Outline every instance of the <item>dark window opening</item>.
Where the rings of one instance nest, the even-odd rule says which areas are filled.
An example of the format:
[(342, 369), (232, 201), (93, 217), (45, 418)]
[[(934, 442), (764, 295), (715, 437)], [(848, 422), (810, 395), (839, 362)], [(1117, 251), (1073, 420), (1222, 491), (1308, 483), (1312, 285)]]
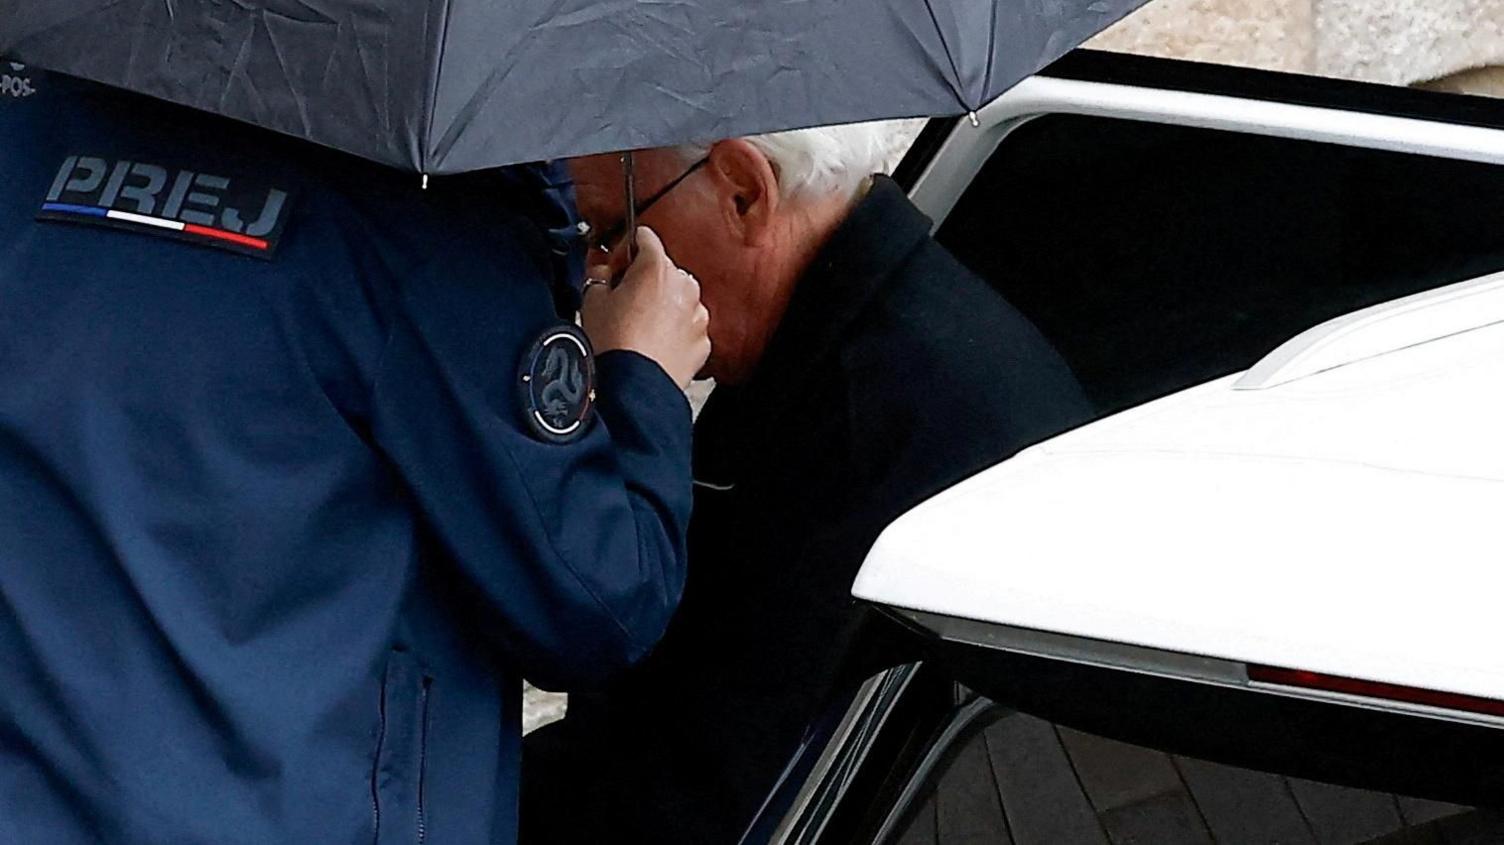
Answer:
[(972, 183), (938, 233), (939, 240), (992, 283), (1054, 342), (1105, 414), (1248, 368), (1284, 341), (1312, 326), (1354, 310), (1504, 268), (1504, 167), (1211, 130), (1068, 115), (1050, 115), (1031, 121), (1010, 135)]

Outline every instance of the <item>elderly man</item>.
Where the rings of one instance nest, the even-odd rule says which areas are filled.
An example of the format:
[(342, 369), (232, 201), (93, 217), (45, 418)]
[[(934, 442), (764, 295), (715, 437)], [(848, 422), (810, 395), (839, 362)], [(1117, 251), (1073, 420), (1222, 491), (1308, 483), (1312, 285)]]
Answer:
[[(530, 736), (524, 752), (523, 839), (532, 842), (735, 843), (835, 684), (847, 675), (861, 618), (848, 595), (852, 578), (878, 534), (895, 516), (956, 481), (1088, 416), (1085, 400), (1072, 374), (1031, 323), (929, 237), (930, 222), (880, 170), (893, 145), (893, 125), (863, 124), (720, 141), (706, 148), (654, 150), (638, 154), (639, 219), (659, 232), (670, 257), (697, 277), (710, 317), (711, 355), (703, 372), (719, 383), (695, 427), (695, 497), (686, 595), (664, 641), (644, 663), (602, 691), (572, 698), (567, 719)], [(599, 277), (620, 271), (621, 170), (616, 156), (572, 161), (580, 212), (595, 230)]]

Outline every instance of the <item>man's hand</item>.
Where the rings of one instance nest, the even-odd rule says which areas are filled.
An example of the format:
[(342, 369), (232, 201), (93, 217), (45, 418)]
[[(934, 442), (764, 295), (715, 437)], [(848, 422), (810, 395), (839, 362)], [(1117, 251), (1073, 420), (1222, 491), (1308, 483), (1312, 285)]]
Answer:
[[(643, 226), (636, 231), (637, 256), (614, 289), (605, 284), (587, 284), (581, 309), (581, 323), (597, 353), (618, 349), (635, 351), (658, 363), (681, 388), (686, 388), (708, 358), (711, 347), (708, 335), (709, 313), (700, 301), (699, 282), (672, 262), (655, 232)], [(598, 266), (586, 274), (593, 279), (610, 279), (610, 269)]]

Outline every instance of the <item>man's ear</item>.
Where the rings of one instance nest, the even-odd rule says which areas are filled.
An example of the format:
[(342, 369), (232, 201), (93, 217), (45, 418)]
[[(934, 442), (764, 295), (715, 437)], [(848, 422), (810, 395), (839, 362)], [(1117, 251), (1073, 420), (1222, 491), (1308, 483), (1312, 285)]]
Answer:
[(770, 233), (780, 206), (778, 177), (768, 159), (752, 144), (742, 139), (731, 139), (718, 142), (709, 149), (707, 168), (716, 186), (719, 199), (719, 210), (731, 230), (739, 233), (745, 244), (758, 245)]

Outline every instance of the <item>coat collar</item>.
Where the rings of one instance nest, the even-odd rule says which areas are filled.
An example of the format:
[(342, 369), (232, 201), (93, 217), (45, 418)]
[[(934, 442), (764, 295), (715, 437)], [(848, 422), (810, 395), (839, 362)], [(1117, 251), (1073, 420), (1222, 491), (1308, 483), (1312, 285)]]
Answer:
[(795, 287), (789, 306), (759, 365), (745, 384), (715, 388), (696, 427), (696, 479), (722, 487), (738, 476), (739, 458), (755, 461), (764, 436), (779, 437), (776, 423), (791, 406), (804, 407), (821, 399), (809, 396), (805, 384), (841, 364), (834, 354), (847, 329), (930, 233), (931, 221), (909, 201), (901, 188), (887, 176), (876, 176), (868, 193), (861, 198), (819, 251)]

